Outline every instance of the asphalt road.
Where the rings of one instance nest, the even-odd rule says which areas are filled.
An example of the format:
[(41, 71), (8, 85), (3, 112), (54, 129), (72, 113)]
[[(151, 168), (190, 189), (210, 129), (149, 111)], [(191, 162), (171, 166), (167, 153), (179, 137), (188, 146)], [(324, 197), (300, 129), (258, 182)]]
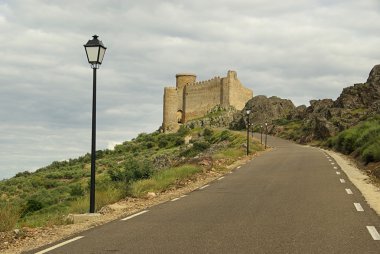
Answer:
[[(220, 179), (179, 199), (155, 206), (127, 220), (118, 220), (82, 233), (67, 240), (73, 240), (47, 253), (212, 253), (350, 253), (380, 253), (380, 240), (376, 240), (376, 230), (380, 233), (380, 218), (371, 210), (358, 190), (352, 185), (336, 163), (319, 149), (297, 145), (274, 137), (268, 137), (268, 145), (274, 147), (272, 151), (265, 153)], [(59, 243), (30, 252), (37, 253)]]

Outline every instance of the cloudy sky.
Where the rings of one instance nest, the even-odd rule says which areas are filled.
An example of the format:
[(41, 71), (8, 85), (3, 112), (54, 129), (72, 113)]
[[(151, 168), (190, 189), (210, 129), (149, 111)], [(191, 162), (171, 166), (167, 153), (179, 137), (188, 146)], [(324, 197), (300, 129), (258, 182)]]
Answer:
[(164, 86), (174, 85), (176, 72), (195, 72), (200, 80), (226, 75), (228, 69), (236, 70), (242, 83), (253, 90), (255, 95), (274, 95), (291, 99), (296, 105), (307, 104), (310, 99), (336, 98), (345, 86), (365, 81), (371, 68), (380, 62), (380, 0), (284, 0), (280, 1), (258, 0), (194, 0), (190, 1), (176, 0), (157, 1), (153, 0), (95, 0), (0, 0), (0, 178), (12, 176), (19, 171), (34, 170), (53, 161), (77, 157), (90, 151), (91, 128), (92, 71), (86, 60), (83, 45), (96, 33), (108, 48), (102, 65), (98, 72), (98, 108), (97, 149), (110, 148), (116, 143), (131, 139), (141, 132), (152, 132), (158, 128), (162, 120), (162, 96)]

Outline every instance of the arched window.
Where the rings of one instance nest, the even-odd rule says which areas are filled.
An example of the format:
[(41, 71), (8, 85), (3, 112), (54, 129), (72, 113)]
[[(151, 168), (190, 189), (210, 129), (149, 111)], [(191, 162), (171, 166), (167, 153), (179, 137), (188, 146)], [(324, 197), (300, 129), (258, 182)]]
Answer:
[(184, 123), (182, 121), (183, 117), (183, 113), (182, 110), (178, 110), (177, 113), (176, 117), (177, 115), (177, 122), (180, 123)]

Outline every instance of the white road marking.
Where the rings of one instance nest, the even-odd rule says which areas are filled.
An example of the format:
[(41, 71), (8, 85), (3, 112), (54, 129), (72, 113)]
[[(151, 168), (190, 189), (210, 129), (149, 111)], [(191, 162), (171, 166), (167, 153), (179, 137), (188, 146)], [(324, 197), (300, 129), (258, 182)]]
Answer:
[(217, 179), (220, 180), (224, 179), (224, 177), (220, 177), (220, 178)]
[(199, 190), (201, 190), (206, 188), (211, 185), (208, 184), (206, 185), (205, 185), (199, 188)]
[(334, 169), (338, 169), (338, 167), (334, 166)]
[(345, 180), (344, 179), (340, 179), (341, 184), (342, 183), (345, 183)]
[(367, 229), (371, 235), (374, 240), (380, 240), (380, 235), (374, 226), (366, 226)]
[(181, 198), (175, 198), (171, 200), (173, 202), (179, 200)]
[(183, 198), (187, 196), (188, 195), (184, 195), (180, 196), (180, 198)]
[(127, 217), (123, 219), (120, 220), (125, 221), (131, 219), (135, 217), (143, 214), (149, 211), (150, 210), (145, 210), (143, 211), (142, 211), (133, 215)]
[(331, 161), (331, 165), (334, 165), (336, 163), (332, 162)]
[(242, 166), (238, 166), (237, 169), (240, 169), (241, 167)]
[(360, 204), (361, 203), (354, 203), (354, 205), (357, 211), (363, 212), (364, 210)]
[(348, 195), (349, 193), (349, 195), (353, 194), (351, 190), (348, 188), (349, 189), (345, 189)]
[(331, 161), (333, 160), (329, 159), (330, 162), (333, 162)]
[(72, 239), (61, 243), (49, 248), (36, 253), (34, 254), (42, 254), (50, 251), (63, 246), (67, 244), (75, 241), (80, 239), (84, 237), (85, 236), (79, 236), (77, 237), (76, 237)]
[(342, 174), (338, 171), (335, 173), (338, 175)]

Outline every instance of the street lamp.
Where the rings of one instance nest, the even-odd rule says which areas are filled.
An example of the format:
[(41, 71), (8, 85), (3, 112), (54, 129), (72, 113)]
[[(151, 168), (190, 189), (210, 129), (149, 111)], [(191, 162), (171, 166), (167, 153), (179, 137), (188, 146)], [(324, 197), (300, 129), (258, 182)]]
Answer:
[(268, 124), (266, 121), (265, 126), (265, 150), (267, 147), (267, 137), (268, 129), (267, 128)]
[(251, 111), (252, 110), (247, 109), (246, 111), (247, 119), (247, 150), (246, 152), (248, 156), (249, 154), (249, 136), (250, 120), (249, 116)]
[(90, 40), (84, 45), (88, 61), (90, 63), (93, 70), (93, 90), (92, 113), (92, 134), (91, 157), (91, 172), (90, 195), (90, 213), (95, 213), (95, 171), (96, 149), (96, 70), (98, 69), (102, 62), (105, 54), (106, 48), (101, 41), (98, 40), (98, 36), (94, 34), (93, 39)]
[(263, 125), (260, 126), (261, 138), (261, 146), (263, 143)]

